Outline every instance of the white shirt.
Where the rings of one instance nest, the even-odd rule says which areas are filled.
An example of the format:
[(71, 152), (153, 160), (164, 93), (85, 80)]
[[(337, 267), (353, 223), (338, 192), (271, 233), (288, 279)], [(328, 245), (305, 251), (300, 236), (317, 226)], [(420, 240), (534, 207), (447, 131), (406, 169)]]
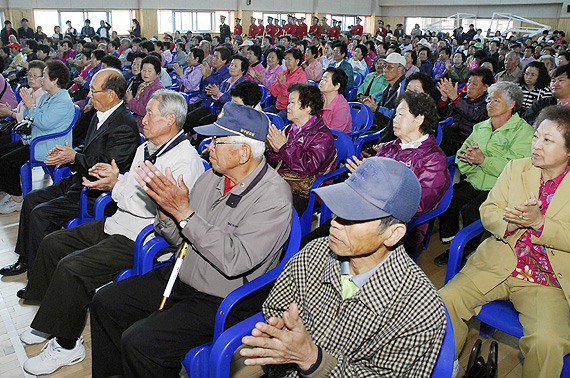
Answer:
[(412, 148), (414, 149), (420, 147), (423, 141), (427, 140), (429, 138), (429, 134), (426, 134), (417, 140), (413, 141), (407, 143), (401, 142), (401, 147), (402, 151), (404, 149)]
[(96, 114), (98, 119), (97, 130), (98, 130), (109, 117), (123, 102), (122, 101), (110, 109), (104, 112), (99, 111), (98, 110)]

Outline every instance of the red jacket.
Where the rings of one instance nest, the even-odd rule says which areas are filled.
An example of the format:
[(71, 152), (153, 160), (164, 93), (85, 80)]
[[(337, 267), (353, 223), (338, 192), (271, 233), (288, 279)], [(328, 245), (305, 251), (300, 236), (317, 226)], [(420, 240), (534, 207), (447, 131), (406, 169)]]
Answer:
[(274, 38), (277, 32), (277, 28), (275, 25), (269, 24), (265, 29), (266, 35), (268, 35)]
[(289, 125), (285, 129), (288, 139), (285, 145), (280, 148), (279, 152), (275, 152), (272, 148), (268, 148), (266, 155), (268, 163), (274, 167), (282, 160), (283, 162), (278, 170), (278, 174), (293, 173), (310, 176), (315, 175), (318, 177), (327, 172), (335, 158), (336, 151), (333, 134), (324, 123), (321, 117), (314, 116), (301, 129), (294, 137), (291, 131), (293, 125)]
[(257, 26), (252, 24), (252, 25), (249, 26), (248, 32), (248, 36), (251, 37), (255, 37), (257, 34)]
[(286, 81), (282, 86), (277, 79), (270, 89), (271, 94), (276, 97), (276, 105), (277, 109), (282, 110), (287, 108), (289, 96), (289, 92), (287, 90), (288, 86), (292, 83), (299, 82), (308, 82), (308, 78), (302, 67), (298, 67), (298, 69), (291, 73), (290, 71), (283, 71), (286, 77)]
[[(243, 29), (242, 25), (235, 25), (234, 28), (234, 35), (242, 35), (243, 31)], [(226, 41), (222, 41), (223, 44)]]
[(352, 36), (357, 36), (355, 35), (362, 36), (363, 32), (363, 26), (361, 25), (354, 25), (352, 31)]
[(340, 34), (340, 28), (336, 27), (331, 27), (329, 33), (329, 37), (332, 38), (338, 38)]
[(301, 23), (297, 28), (297, 35), (300, 39), (301, 38), (307, 34), (308, 27), (306, 23)]
[(316, 36), (319, 37), (321, 36), (321, 30), (322, 30), (320, 25), (312, 25), (309, 30), (309, 34), (314, 33), (315, 33)]
[(258, 25), (257, 28), (257, 32), (256, 36), (261, 36), (262, 38), (265, 32), (265, 26), (261, 25)]

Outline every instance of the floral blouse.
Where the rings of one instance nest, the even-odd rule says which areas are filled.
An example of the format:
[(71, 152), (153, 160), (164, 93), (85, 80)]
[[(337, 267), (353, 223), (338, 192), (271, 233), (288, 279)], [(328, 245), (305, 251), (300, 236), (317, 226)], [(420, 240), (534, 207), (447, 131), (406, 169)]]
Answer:
[[(542, 245), (537, 245), (532, 243), (531, 236), (534, 235), (538, 237), (542, 235), (544, 224), (539, 230), (529, 229), (520, 237), (515, 246), (515, 251), (518, 259), (516, 268), (511, 274), (513, 277), (527, 281), (553, 287), (561, 288), (547, 255), (546, 248)], [(553, 179), (544, 182), (541, 176), (541, 181), (538, 200), (542, 202), (541, 212), (544, 216), (556, 190), (570, 169), (569, 166), (561, 175)]]

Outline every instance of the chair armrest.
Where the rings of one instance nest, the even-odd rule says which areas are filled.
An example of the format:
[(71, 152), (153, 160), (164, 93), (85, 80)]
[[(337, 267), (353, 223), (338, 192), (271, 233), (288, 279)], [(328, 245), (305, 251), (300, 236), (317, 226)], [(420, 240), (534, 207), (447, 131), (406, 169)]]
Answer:
[(373, 133), (359, 136), (356, 140), (355, 151), (356, 155), (359, 159), (362, 151), (362, 147), (365, 143), (379, 139), (381, 131), (380, 131)]
[(60, 181), (64, 178), (68, 177), (72, 175), (72, 171), (71, 170), (67, 164), (62, 164), (64, 165), (59, 165), (55, 167), (54, 172), (53, 182), (55, 183)]
[(471, 224), (459, 231), (454, 238), (451, 244), (445, 282), (446, 283), (454, 277), (459, 271), (464, 250), (467, 243), (474, 238), (484, 232), (484, 228), (480, 219)]
[(112, 197), (111, 192), (103, 192), (96, 200), (94, 206), (94, 220), (96, 220), (101, 219), (105, 217), (105, 210), (108, 204), (112, 203), (113, 201)]
[(218, 337), (211, 347), (209, 363), (211, 377), (220, 377), (224, 376), (229, 377), (230, 369), (230, 362), (232, 356), (238, 347), (242, 345), (241, 339), (245, 336), (250, 335), (252, 330), (258, 322), (265, 322), (264, 315), (260, 312), (247, 319), (229, 328)]

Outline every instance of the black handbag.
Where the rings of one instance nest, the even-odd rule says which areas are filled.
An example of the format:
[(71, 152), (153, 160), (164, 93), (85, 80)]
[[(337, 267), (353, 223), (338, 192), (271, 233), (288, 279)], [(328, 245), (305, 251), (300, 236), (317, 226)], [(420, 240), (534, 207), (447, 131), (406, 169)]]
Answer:
[(5, 119), (7, 118), (0, 120), (0, 135), (5, 135), (10, 134), (12, 129), (15, 127), (18, 122), (14, 119)]
[(19, 133), (23, 135), (31, 135), (32, 131), (32, 127), (33, 119), (28, 118), (30, 117), (25, 117), (23, 120), (14, 126), (14, 130)]
[(465, 378), (496, 378), (498, 370), (498, 345), (496, 341), (492, 341), (490, 347), (487, 362), (481, 354), (481, 348), (482, 342), (479, 338), (475, 343), (472, 349), (469, 360), (466, 373), (465, 374)]

